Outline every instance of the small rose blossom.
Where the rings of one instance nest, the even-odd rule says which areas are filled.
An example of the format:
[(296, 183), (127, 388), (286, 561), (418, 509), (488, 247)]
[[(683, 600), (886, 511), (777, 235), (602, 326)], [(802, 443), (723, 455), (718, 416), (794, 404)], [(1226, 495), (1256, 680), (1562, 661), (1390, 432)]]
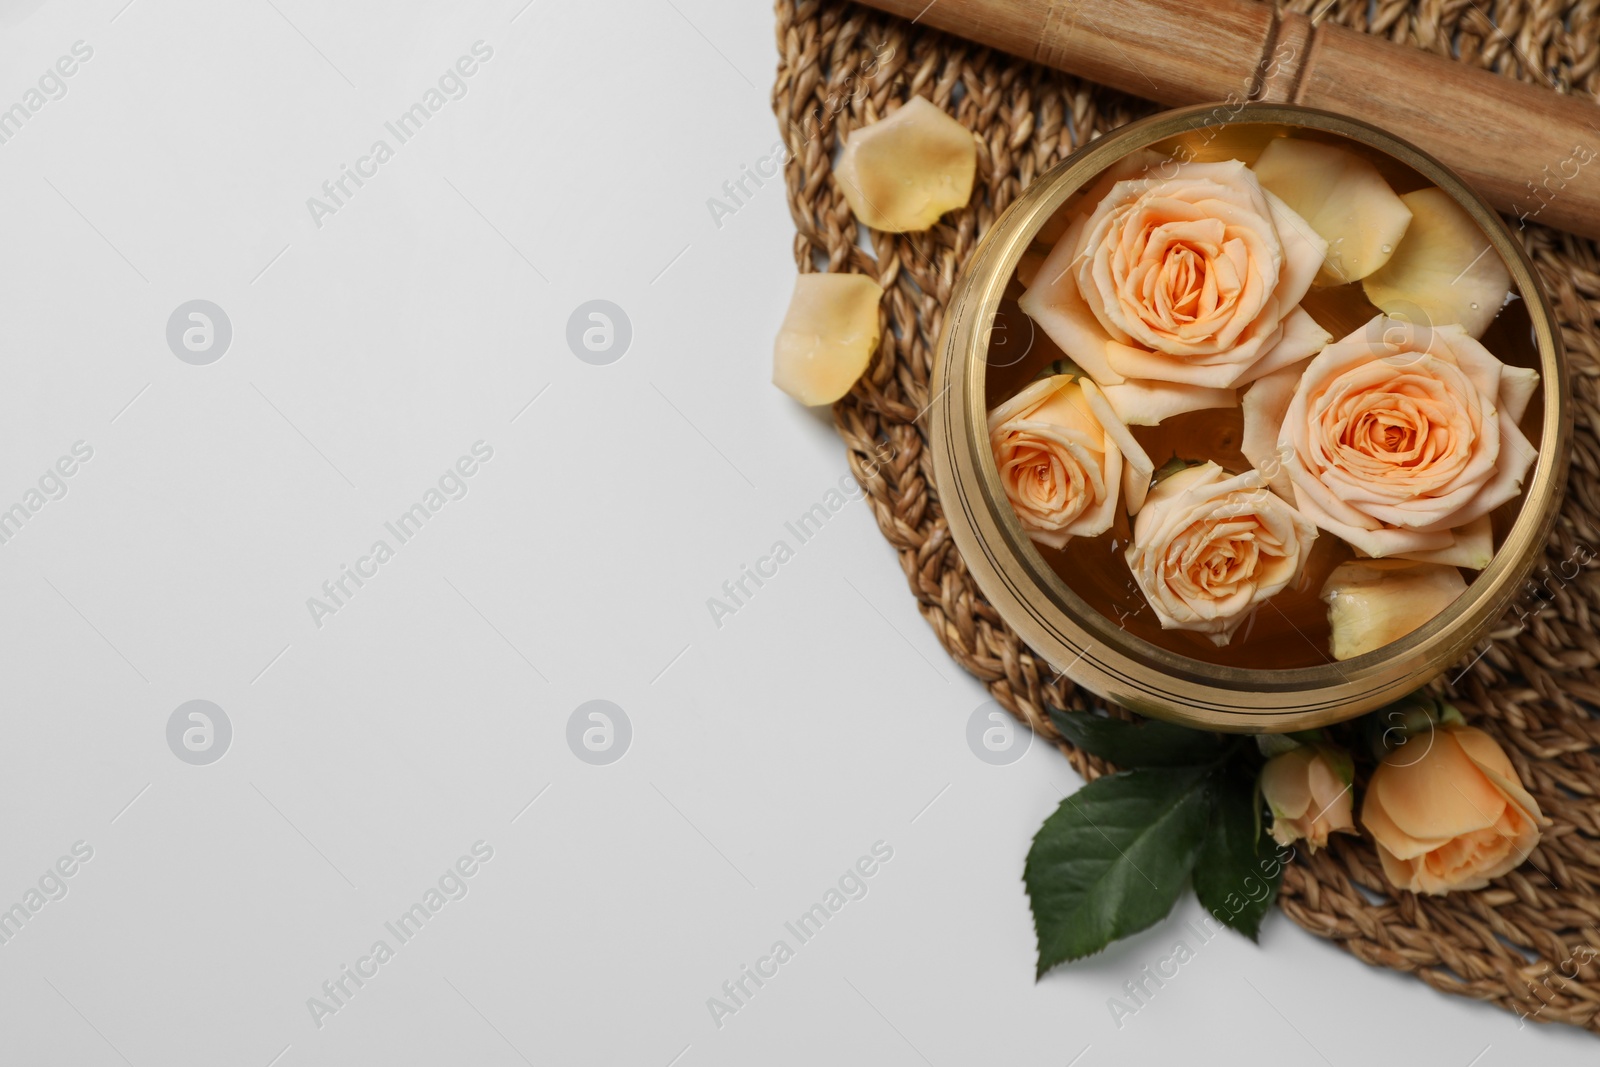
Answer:
[(1213, 462), (1176, 472), (1154, 485), (1137, 517), (1126, 557), (1134, 578), (1164, 628), (1202, 632), (1217, 646), (1225, 645), (1258, 605), (1298, 580), (1317, 532), (1315, 526), (1267, 488), (1267, 478), (1256, 470), (1233, 476)]
[(1035, 542), (1061, 549), (1072, 536), (1098, 536), (1111, 526), (1121, 491), (1128, 509), (1136, 511), (1144, 501), (1153, 467), (1148, 457), (1092, 382), (1069, 375), (1056, 375), (1033, 383), (989, 414), (990, 439), (1002, 483), (1024, 529)]
[(1368, 784), (1361, 812), (1361, 823), (1374, 838), (1386, 878), (1399, 889), (1432, 894), (1480, 888), (1521, 864), (1541, 839), (1541, 825), (1550, 825), (1532, 796), (1524, 788), (1503, 748), (1485, 731), (1462, 725), (1443, 725), (1412, 738), (1385, 757)]
[(1347, 757), (1342, 768), (1322, 749), (1312, 746), (1302, 746), (1273, 757), (1263, 766), (1260, 782), (1262, 793), (1273, 815), (1272, 837), (1284, 847), (1303, 839), (1312, 851), (1325, 846), (1331, 832), (1354, 832), (1353, 799)]
[[(1142, 161), (1142, 176), (1103, 182), (1088, 194), (1089, 213), (1074, 220), (1039, 269), (1019, 303), (1061, 349), (1101, 385), (1116, 411), (1130, 424), (1152, 424), (1184, 411), (1233, 405), (1235, 388), (1317, 352), (1330, 336), (1298, 305), (1324, 261), (1327, 243), (1279, 199), (1265, 190), (1242, 162), (1182, 163)], [(1110, 179), (1128, 175), (1125, 168), (1112, 172)]]
[(1288, 493), (1308, 518), (1370, 557), (1396, 557), (1481, 568), (1491, 553), (1488, 513), (1516, 497), (1537, 451), (1517, 426), (1539, 381), (1535, 370), (1507, 366), (1458, 326), (1427, 327), (1380, 316), (1342, 340), (1326, 347), (1303, 368), (1293, 367), (1257, 382), (1244, 397), (1244, 454), (1259, 468), (1272, 470), (1276, 489)]

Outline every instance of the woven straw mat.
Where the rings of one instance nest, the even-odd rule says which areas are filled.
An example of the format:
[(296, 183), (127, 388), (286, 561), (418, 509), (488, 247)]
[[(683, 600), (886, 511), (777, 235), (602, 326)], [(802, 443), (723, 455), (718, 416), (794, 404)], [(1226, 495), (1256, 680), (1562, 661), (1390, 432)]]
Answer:
[[(778, 67), (772, 101), (790, 153), (786, 177), (800, 271), (851, 271), (873, 276), (886, 290), (881, 348), (866, 375), (833, 412), (880, 529), (895, 547), (920, 611), (954, 660), (985, 683), (996, 700), (1061, 749), (1079, 772), (1092, 779), (1109, 768), (1060, 741), (1044, 709), (1091, 707), (1096, 698), (1072, 687), (1023, 644), (978, 591), (951, 541), (935, 490), (924, 422), (934, 346), (955, 278), (978, 238), (1031, 181), (1089, 139), (1157, 109), (1146, 102), (839, 0), (776, 0)], [(1486, 1000), (1542, 1021), (1561, 1021), (1600, 1032), (1600, 884), (1600, 799), (1596, 796), (1600, 693), (1600, 578), (1592, 561), (1574, 581), (1546, 583), (1553, 597), (1519, 633), (1511, 616), (1490, 648), (1448, 691), (1467, 718), (1500, 740), (1552, 824), (1528, 862), (1483, 890), (1425, 898), (1389, 888), (1368, 840), (1345, 834), (1315, 856), (1300, 855), (1285, 873), (1280, 905), (1293, 921), (1371, 964), (1412, 973), (1440, 991)], [(1333, 0), (1323, 19), (1488, 68), (1506, 77), (1541, 82), (1592, 98), (1600, 88), (1600, 5), (1594, 0), (1496, 0), (1490, 4)], [(978, 134), (978, 170), (973, 201), (925, 233), (893, 235), (859, 229), (830, 174), (834, 149), (853, 130), (895, 109), (914, 93), (928, 98)], [(1533, 224), (1520, 235), (1553, 301), (1572, 366), (1576, 422), (1569, 490), (1545, 560), (1553, 567), (1573, 559), (1579, 546), (1600, 546), (1596, 376), (1600, 371), (1600, 257), (1595, 243)], [(1306, 13), (1327, 0), (1293, 0)]]

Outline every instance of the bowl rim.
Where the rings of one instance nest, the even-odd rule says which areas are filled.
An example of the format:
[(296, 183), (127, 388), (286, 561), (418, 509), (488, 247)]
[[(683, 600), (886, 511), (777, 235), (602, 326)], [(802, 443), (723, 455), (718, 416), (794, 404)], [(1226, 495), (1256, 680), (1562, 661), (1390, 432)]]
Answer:
[[(980, 588), (1000, 613), (1055, 669), (1103, 696), (1147, 714), (1209, 728), (1249, 731), (1311, 728), (1369, 711), (1427, 683), (1476, 644), (1514, 598), (1540, 556), (1560, 507), (1571, 434), (1570, 385), (1560, 331), (1531, 261), (1500, 216), (1455, 173), (1416, 146), (1367, 122), (1290, 103), (1197, 104), (1126, 124), (1088, 144), (1036, 179), (990, 227), (953, 292), (936, 352), (930, 420), (935, 476), (954, 539)], [(1490, 563), (1451, 606), (1413, 633), (1360, 657), (1310, 667), (1267, 669), (1212, 664), (1169, 651), (1128, 633), (1081, 599), (1039, 554), (1006, 499), (988, 444), (985, 378), (988, 333), (1005, 287), (1034, 235), (1062, 204), (1121, 158), (1174, 136), (1221, 127), (1265, 124), (1297, 127), (1344, 137), (1397, 160), (1441, 188), (1470, 214), (1505, 263), (1517, 292), (1526, 302), (1541, 374), (1543, 409), (1538, 460), (1526, 480), (1522, 507)]]

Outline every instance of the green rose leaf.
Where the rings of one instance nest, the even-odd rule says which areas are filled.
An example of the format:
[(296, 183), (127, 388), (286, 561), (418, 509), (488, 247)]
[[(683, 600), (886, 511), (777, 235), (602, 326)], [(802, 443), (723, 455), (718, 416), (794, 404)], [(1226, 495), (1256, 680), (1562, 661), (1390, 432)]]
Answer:
[(1069, 741), (1085, 751), (1122, 767), (1171, 767), (1213, 762), (1223, 754), (1228, 741), (1220, 735), (1153, 720), (1137, 723), (1085, 713), (1050, 709), (1050, 716), (1058, 731)]
[(1137, 769), (1099, 778), (1064, 800), (1036, 834), (1025, 865), (1024, 879), (1033, 911), (1038, 947), (1038, 977), (1057, 964), (1097, 953), (1110, 942), (1153, 925), (1168, 914), (1184, 888), (1205, 835), (1210, 807), (1210, 776), (1202, 766), (1171, 769)]
[(1217, 920), (1256, 941), (1262, 921), (1275, 900), (1286, 858), (1268, 832), (1259, 810), (1261, 802), (1252, 782), (1237, 774), (1224, 776), (1220, 771), (1214, 779), (1215, 801), (1193, 874), (1193, 883), (1200, 902)]

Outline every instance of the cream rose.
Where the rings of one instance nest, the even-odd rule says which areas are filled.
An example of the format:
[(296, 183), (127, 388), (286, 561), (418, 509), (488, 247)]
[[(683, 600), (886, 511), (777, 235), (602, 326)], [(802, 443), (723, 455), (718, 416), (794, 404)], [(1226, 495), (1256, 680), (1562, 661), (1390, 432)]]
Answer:
[(1351, 766), (1348, 754), (1340, 752), (1338, 761), (1321, 748), (1302, 746), (1273, 757), (1263, 767), (1260, 779), (1261, 792), (1273, 815), (1272, 836), (1280, 844), (1286, 846), (1303, 839), (1312, 851), (1326, 846), (1330, 832), (1354, 832)]
[(1092, 382), (1069, 375), (1057, 375), (1033, 383), (989, 413), (990, 439), (1001, 481), (1024, 529), (1034, 541), (1059, 549), (1073, 536), (1096, 536), (1111, 527), (1121, 489), (1128, 509), (1135, 512), (1143, 504), (1153, 469), (1151, 461)]
[(1215, 645), (1226, 645), (1257, 605), (1297, 581), (1317, 532), (1315, 526), (1267, 488), (1267, 478), (1256, 470), (1232, 476), (1215, 463), (1205, 463), (1165, 477), (1151, 489), (1137, 517), (1126, 556), (1132, 575), (1165, 628), (1192, 630), (1206, 634)]
[(1444, 724), (1430, 733), (1417, 735), (1385, 757), (1369, 781), (1361, 811), (1361, 823), (1373, 835), (1386, 878), (1399, 889), (1432, 894), (1480, 888), (1519, 865), (1540, 841), (1540, 824), (1549, 825), (1535, 800), (1523, 787), (1507, 755), (1491, 736), (1477, 728)]
[(1096, 206), (1071, 224), (1035, 275), (1019, 304), (1061, 349), (1101, 385), (1115, 410), (1130, 424), (1153, 424), (1178, 412), (1233, 405), (1236, 388), (1320, 350), (1330, 336), (1298, 305), (1324, 261), (1326, 244), (1307, 223), (1263, 187), (1243, 162), (1179, 163), (1144, 163), (1145, 176), (1102, 185), (1088, 194)]
[(1380, 316), (1311, 359), (1302, 372), (1294, 367), (1257, 382), (1244, 397), (1244, 454), (1259, 468), (1273, 472), (1275, 488), (1288, 493), (1308, 518), (1370, 557), (1398, 557), (1476, 568), (1486, 566), (1492, 553), (1488, 514), (1516, 496), (1537, 451), (1517, 427), (1539, 379), (1534, 370), (1506, 366), (1459, 326), (1426, 327)]

